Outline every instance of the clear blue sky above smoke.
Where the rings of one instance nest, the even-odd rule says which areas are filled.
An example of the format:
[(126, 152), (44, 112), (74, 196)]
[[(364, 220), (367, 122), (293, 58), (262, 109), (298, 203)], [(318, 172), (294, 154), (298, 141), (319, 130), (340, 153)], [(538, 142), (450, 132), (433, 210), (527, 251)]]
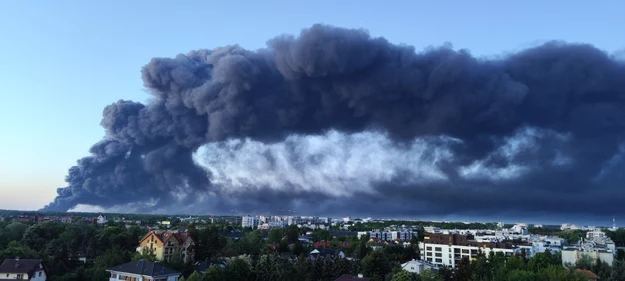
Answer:
[(404, 43), (420, 49), (450, 43), (456, 48), (464, 48), (478, 56), (495, 56), (536, 45), (548, 40), (589, 43), (609, 52), (623, 52), (625, 45), (625, 4), (621, 1), (512, 1), (508, 3), (488, 1), (433, 1), (428, 3), (413, 1), (339, 1), (252, 1), (222, 1), (218, 2), (180, 1), (113, 1), (99, 2), (53, 1), (41, 2), (1, 1), (0, 9), (0, 209), (37, 209), (54, 199), (56, 187), (62, 186), (68, 168), (102, 137), (103, 131), (99, 124), (103, 107), (119, 99), (144, 101), (148, 96), (143, 89), (139, 69), (153, 57), (169, 57), (195, 49), (237, 44), (250, 50), (264, 47), (266, 40), (282, 33), (294, 34), (315, 23), (324, 23), (343, 27), (368, 29), (373, 36), (382, 36), (394, 43)]

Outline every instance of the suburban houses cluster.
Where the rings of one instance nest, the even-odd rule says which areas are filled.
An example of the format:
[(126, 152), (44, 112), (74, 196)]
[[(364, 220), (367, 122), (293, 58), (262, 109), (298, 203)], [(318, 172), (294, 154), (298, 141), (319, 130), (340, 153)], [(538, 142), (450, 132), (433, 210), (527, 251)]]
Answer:
[[(583, 260), (594, 262), (599, 261), (611, 264), (615, 261), (618, 247), (606, 233), (605, 228), (583, 227), (567, 224), (550, 228), (565, 231), (583, 231), (584, 235), (579, 241), (571, 242), (560, 236), (538, 234), (530, 231), (530, 225), (521, 223), (511, 225), (491, 224), (486, 228), (463, 228), (461, 224), (456, 229), (444, 224), (420, 225), (367, 218), (363, 219), (346, 217), (340, 218), (309, 216), (273, 216), (251, 215), (236, 217), (206, 217), (178, 216), (141, 219), (99, 214), (89, 216), (53, 215), (28, 215), (0, 216), (1, 220), (23, 221), (27, 220), (31, 223), (55, 222), (62, 223), (89, 223), (101, 228), (113, 223), (127, 227), (140, 225), (148, 231), (137, 241), (136, 252), (143, 258), (107, 268), (109, 280), (148, 281), (178, 281), (183, 274), (170, 268), (166, 264), (178, 262), (193, 266), (197, 272), (205, 272), (210, 266), (227, 264), (229, 259), (207, 261), (196, 259), (196, 242), (186, 226), (192, 224), (198, 229), (216, 221), (225, 222), (230, 231), (222, 234), (232, 239), (240, 239), (243, 232), (258, 231), (267, 234), (270, 230), (296, 227), (301, 230), (296, 240), (307, 247), (304, 255), (313, 260), (322, 257), (353, 260), (354, 256), (346, 254), (345, 250), (355, 241), (364, 241), (368, 249), (375, 252), (389, 246), (413, 249), (418, 252), (418, 256), (401, 264), (401, 269), (411, 273), (421, 274), (425, 270), (437, 271), (443, 268), (456, 268), (462, 260), (473, 260), (482, 255), (500, 254), (506, 256), (522, 256), (530, 258), (540, 253), (561, 253), (562, 266), (571, 267)], [(6, 258), (0, 265), (0, 280), (28, 280), (45, 281), (48, 275), (43, 260), (24, 257)], [(334, 241), (313, 238), (315, 232), (326, 232)], [(368, 280), (361, 276), (342, 275), (336, 280)], [(350, 237), (357, 240), (342, 239), (337, 244), (337, 237)], [(546, 227), (542, 225), (531, 225), (534, 229)], [(614, 226), (608, 230), (619, 229)]]

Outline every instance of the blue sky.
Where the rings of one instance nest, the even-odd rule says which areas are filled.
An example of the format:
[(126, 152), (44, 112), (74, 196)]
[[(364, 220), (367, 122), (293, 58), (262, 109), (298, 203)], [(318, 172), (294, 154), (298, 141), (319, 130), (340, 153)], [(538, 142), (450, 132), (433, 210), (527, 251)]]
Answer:
[(375, 1), (172, 1), (29, 1), (7, 0), (0, 2), (0, 209), (37, 209), (53, 199), (56, 187), (63, 186), (66, 171), (77, 159), (86, 155), (90, 146), (102, 137), (103, 131), (99, 125), (102, 108), (119, 99), (145, 101), (149, 98), (142, 86), (139, 69), (153, 57), (172, 56), (195, 49), (237, 44), (250, 49), (262, 48), (267, 40), (279, 34), (294, 34), (315, 23), (367, 29), (373, 36), (385, 36), (390, 42), (412, 45), (418, 49), (449, 43), (456, 48), (463, 48), (478, 56), (498, 56), (550, 40), (590, 43), (611, 53), (622, 53), (625, 48), (625, 1), (590, 1), (485, 1)]

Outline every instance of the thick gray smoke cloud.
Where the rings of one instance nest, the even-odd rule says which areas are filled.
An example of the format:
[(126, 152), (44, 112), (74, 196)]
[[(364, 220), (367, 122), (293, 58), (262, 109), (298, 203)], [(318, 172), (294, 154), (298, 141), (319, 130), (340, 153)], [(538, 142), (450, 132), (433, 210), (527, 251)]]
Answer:
[(296, 36), (280, 36), (269, 41), (266, 48), (251, 52), (237, 46), (195, 51), (172, 58), (155, 58), (142, 69), (144, 83), (154, 98), (147, 104), (121, 100), (105, 108), (102, 123), (107, 136), (91, 148), (91, 155), (78, 161), (67, 176), (68, 187), (59, 188), (57, 198), (43, 209), (65, 211), (79, 205), (132, 208), (142, 212), (287, 212), (335, 214), (349, 212), (364, 214), (406, 215), (459, 213), (481, 215), (494, 212), (549, 214), (581, 211), (577, 206), (585, 204), (584, 212), (599, 216), (625, 212), (623, 180), (625, 152), (625, 63), (589, 45), (552, 42), (498, 59), (481, 59), (448, 47), (432, 48), (417, 52), (410, 46), (394, 45), (381, 38), (371, 38), (366, 31), (315, 25)]

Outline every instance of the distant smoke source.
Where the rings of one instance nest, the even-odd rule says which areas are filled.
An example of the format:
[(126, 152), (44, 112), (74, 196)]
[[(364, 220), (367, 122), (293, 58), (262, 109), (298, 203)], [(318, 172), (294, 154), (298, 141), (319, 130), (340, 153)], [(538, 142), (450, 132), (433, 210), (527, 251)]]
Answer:
[(58, 189), (58, 197), (43, 210), (66, 211), (78, 205), (143, 212), (230, 213), (296, 211), (302, 213), (335, 214), (343, 213), (412, 215), (461, 213), (480, 215), (493, 213), (543, 213), (585, 212), (597, 216), (625, 211), (625, 142), (625, 63), (589, 45), (552, 42), (495, 60), (476, 59), (466, 51), (442, 47), (416, 52), (412, 47), (392, 44), (382, 38), (371, 38), (366, 31), (317, 25), (302, 31), (298, 37), (281, 36), (269, 41), (267, 48), (252, 52), (235, 46), (193, 52), (173, 58), (155, 58), (142, 69), (144, 83), (154, 98), (147, 104), (121, 100), (105, 108), (102, 123), (107, 135), (91, 148), (91, 155), (79, 160), (67, 176), (68, 186)]

